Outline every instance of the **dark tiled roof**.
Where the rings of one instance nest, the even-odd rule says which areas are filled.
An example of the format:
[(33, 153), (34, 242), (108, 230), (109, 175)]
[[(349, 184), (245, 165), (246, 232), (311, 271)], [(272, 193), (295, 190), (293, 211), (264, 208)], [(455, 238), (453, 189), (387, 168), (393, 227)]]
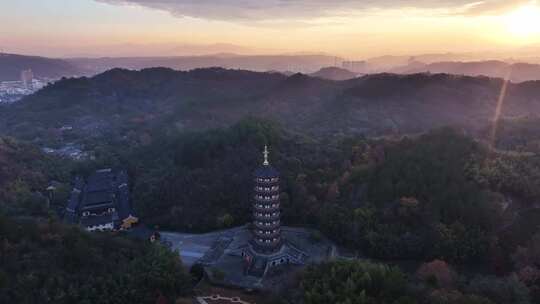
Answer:
[(116, 184), (119, 186), (123, 184), (127, 184), (128, 182), (128, 176), (126, 171), (120, 171), (117, 176), (116, 180)]
[(132, 212), (129, 199), (129, 190), (127, 186), (120, 186), (118, 191), (118, 195), (117, 197), (118, 201), (117, 208), (119, 216), (119, 218), (123, 220), (124, 219), (128, 217), (129, 215), (133, 215)]
[(279, 173), (276, 169), (269, 165), (264, 165), (256, 169), (254, 173), (255, 177), (266, 178), (279, 177)]
[(117, 207), (119, 218), (122, 220), (133, 214), (131, 207), (130, 200), (130, 194), (128, 184), (128, 176), (126, 171), (120, 171), (117, 176), (116, 182), (117, 186)]
[(86, 191), (84, 194), (83, 199), (83, 203), (82, 205), (83, 209), (87, 209), (97, 205), (101, 206), (107, 204), (113, 204), (114, 196), (115, 195), (111, 192), (111, 189), (106, 189), (108, 190), (90, 192)]
[(89, 192), (93, 192), (106, 190), (110, 190), (113, 184), (113, 180), (114, 174), (110, 169), (105, 169), (103, 170), (98, 170), (88, 178), (87, 185), (85, 191)]
[(64, 219), (67, 223), (74, 224), (78, 222), (78, 214), (81, 202), (81, 196), (82, 196), (81, 192), (84, 187), (84, 181), (80, 176), (76, 176), (73, 183), (73, 188), (67, 203), (65, 212)]
[(74, 189), (76, 189), (80, 191), (82, 191), (84, 187), (84, 181), (81, 176), (77, 176), (75, 179), (74, 184)]
[(66, 211), (71, 212), (77, 212), (79, 207), (80, 199), (80, 193), (78, 190), (74, 189), (71, 193), (66, 209)]

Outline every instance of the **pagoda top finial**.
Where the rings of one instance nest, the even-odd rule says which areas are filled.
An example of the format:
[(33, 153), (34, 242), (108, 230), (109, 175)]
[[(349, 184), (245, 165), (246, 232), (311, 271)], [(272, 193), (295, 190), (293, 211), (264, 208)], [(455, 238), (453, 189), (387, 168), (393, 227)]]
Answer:
[(268, 166), (269, 164), (268, 158), (269, 152), (267, 146), (268, 145), (265, 145), (263, 154), (264, 156), (264, 160), (263, 165)]

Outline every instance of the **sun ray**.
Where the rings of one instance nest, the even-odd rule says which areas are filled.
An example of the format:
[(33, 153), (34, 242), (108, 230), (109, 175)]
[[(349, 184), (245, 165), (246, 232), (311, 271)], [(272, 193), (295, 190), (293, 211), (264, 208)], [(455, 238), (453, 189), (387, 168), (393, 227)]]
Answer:
[(510, 82), (509, 80), (511, 76), (511, 71), (509, 71), (503, 81), (500, 94), (498, 98), (496, 107), (492, 123), (492, 126), (489, 139), (490, 139), (490, 146), (491, 150), (495, 150), (495, 148), (497, 137), (497, 133), (504, 103), (506, 97), (508, 85)]

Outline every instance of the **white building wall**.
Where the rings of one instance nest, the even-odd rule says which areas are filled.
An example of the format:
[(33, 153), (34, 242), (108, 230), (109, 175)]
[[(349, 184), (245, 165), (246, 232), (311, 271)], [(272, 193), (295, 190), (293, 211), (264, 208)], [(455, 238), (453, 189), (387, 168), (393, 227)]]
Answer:
[(113, 230), (114, 228), (114, 226), (112, 222), (111, 222), (109, 223), (108, 223), (100, 225), (90, 226), (86, 227), (86, 230), (89, 231), (94, 231), (98, 230), (100, 231), (109, 230)]

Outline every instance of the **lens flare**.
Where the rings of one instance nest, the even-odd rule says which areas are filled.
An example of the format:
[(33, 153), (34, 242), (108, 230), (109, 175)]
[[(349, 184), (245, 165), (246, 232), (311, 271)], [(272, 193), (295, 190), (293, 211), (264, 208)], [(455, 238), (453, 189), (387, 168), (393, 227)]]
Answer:
[(529, 4), (521, 7), (505, 16), (505, 21), (509, 32), (516, 36), (521, 37), (527, 37), (535, 35), (540, 34), (540, 7), (534, 1)]
[(490, 135), (489, 140), (490, 138), (490, 146), (492, 150), (496, 149), (495, 145), (496, 143), (498, 127), (499, 127), (499, 121), (501, 116), (504, 103), (505, 100), (510, 77), (512, 72), (508, 72), (508, 73), (503, 81), (499, 97), (498, 98), (496, 107), (494, 115), (492, 122), (492, 126)]

